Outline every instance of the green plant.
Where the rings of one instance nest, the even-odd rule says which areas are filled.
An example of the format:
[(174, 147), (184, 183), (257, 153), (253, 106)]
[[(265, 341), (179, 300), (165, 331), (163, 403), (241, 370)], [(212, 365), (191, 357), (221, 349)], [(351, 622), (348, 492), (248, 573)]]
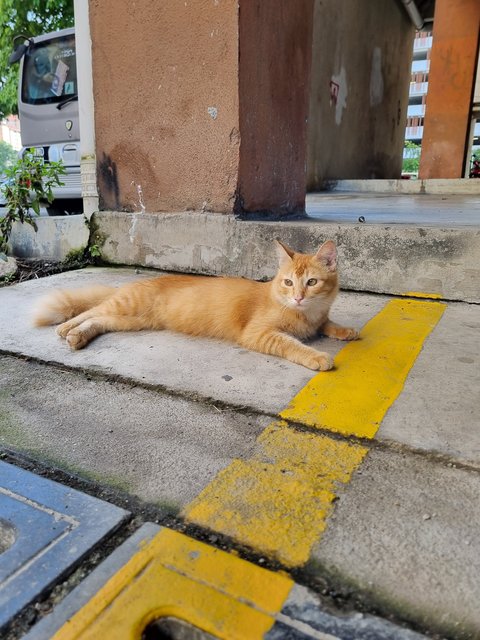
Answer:
[(53, 187), (63, 185), (59, 177), (66, 173), (62, 162), (56, 162), (44, 163), (43, 158), (36, 156), (34, 149), (29, 149), (10, 167), (5, 172), (7, 179), (3, 188), (6, 204), (6, 214), (0, 218), (0, 258), (5, 260), (12, 226), (17, 221), (31, 225), (37, 231), (35, 216), (40, 215), (41, 202), (50, 203), (54, 200)]
[(102, 256), (101, 255), (101, 253), (100, 249), (97, 244), (93, 244), (88, 247), (88, 251), (90, 255), (90, 257), (94, 258)]
[(409, 140), (406, 140), (404, 147), (404, 156), (402, 168), (402, 173), (418, 173), (420, 160), (421, 149), (420, 145), (416, 144)]
[(15, 162), (18, 157), (18, 154), (10, 144), (0, 139), (0, 174), (3, 174), (4, 171)]

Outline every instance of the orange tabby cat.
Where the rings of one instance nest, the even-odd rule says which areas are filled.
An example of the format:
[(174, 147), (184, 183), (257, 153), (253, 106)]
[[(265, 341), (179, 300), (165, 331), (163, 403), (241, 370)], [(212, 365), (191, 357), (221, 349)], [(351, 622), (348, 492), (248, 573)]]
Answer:
[(328, 319), (329, 311), (339, 289), (336, 265), (337, 254), (335, 244), (330, 240), (322, 245), (314, 256), (296, 253), (283, 243), (276, 241), (280, 265), (277, 275), (271, 282), (259, 282), (239, 278), (186, 275), (168, 275), (145, 281), (139, 281), (116, 288), (99, 286), (67, 291), (58, 291), (47, 297), (40, 306), (34, 320), (36, 326), (58, 324), (57, 333), (64, 338), (72, 349), (81, 349), (96, 336), (106, 332), (151, 329), (166, 329), (196, 336), (203, 336), (233, 341), (251, 350), (282, 357), (314, 370), (327, 370), (332, 368), (333, 360), (330, 355), (303, 344), (302, 340), (321, 334), (343, 340), (352, 340), (358, 337), (356, 330), (339, 326)]

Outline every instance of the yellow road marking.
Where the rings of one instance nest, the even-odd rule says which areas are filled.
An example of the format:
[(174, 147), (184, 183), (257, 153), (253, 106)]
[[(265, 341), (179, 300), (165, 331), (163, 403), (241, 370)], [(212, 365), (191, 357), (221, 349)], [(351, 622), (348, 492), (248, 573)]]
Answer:
[[(55, 640), (91, 639), (122, 640), (138, 638), (149, 622), (162, 616), (175, 616), (221, 638), (262, 638), (271, 627), (293, 584), (286, 576), (267, 571), (227, 553), (217, 550), (165, 528), (143, 549), (139, 552), (54, 636)], [(301, 566), (309, 559), (312, 546), (319, 540), (340, 485), (348, 482), (369, 450), (364, 446), (320, 434), (307, 433), (291, 428), (284, 420), (271, 423), (258, 439), (255, 452), (249, 461), (236, 460), (220, 473), (183, 512), (187, 520), (225, 534), (259, 552), (279, 560), (287, 567)], [(347, 435), (373, 438), (386, 412), (401, 391), (406, 378), (427, 336), (442, 316), (446, 305), (436, 302), (397, 299), (392, 301), (363, 328), (360, 341), (348, 344), (336, 358), (337, 371), (316, 375), (281, 414), (283, 418)]]
[(138, 639), (148, 624), (161, 617), (173, 616), (218, 637), (230, 640), (247, 638), (253, 640), (262, 638), (274, 623), (274, 615), (279, 612), (294, 582), (284, 575), (268, 571), (230, 554), (213, 548), (174, 531), (162, 529), (145, 547), (138, 552), (96, 593), (94, 597), (53, 636), (53, 640), (99, 640), (129, 640)]
[(402, 295), (406, 297), (415, 298), (430, 299), (439, 300), (443, 298), (442, 294), (430, 293), (415, 292), (411, 291), (413, 292), (407, 292), (400, 295)]
[(360, 334), (361, 339), (345, 346), (335, 359), (336, 370), (329, 375), (322, 374), (315, 376), (297, 395), (280, 415), (286, 419), (344, 434), (373, 439), (384, 416), (401, 391), (409, 372), (422, 348), (424, 341), (440, 319), (446, 307), (443, 303), (412, 300), (393, 299), (380, 312), (365, 325)]
[(330, 512), (340, 483), (346, 483), (367, 452), (367, 448), (315, 434), (298, 432), (280, 421), (269, 426), (259, 438), (254, 456), (246, 461), (236, 460), (220, 473), (215, 479), (186, 509), (185, 516), (188, 520), (230, 536), (240, 542), (250, 546), (290, 567), (302, 565), (308, 560), (311, 548), (325, 527), (326, 518)]
[[(346, 484), (368, 451), (362, 446), (293, 430), (280, 422), (272, 424), (259, 438), (256, 452), (250, 460), (233, 462), (214, 479), (184, 511), (186, 520), (230, 536), (237, 541), (278, 560), (288, 567), (300, 566), (308, 560), (313, 545), (319, 540), (340, 484)], [(407, 300), (393, 300), (362, 329), (361, 340), (348, 344), (336, 357), (336, 372), (317, 374), (299, 393), (280, 415), (290, 420), (348, 435), (370, 438), (374, 436), (386, 412), (400, 392), (425, 339), (439, 320), (445, 308), (442, 303)]]

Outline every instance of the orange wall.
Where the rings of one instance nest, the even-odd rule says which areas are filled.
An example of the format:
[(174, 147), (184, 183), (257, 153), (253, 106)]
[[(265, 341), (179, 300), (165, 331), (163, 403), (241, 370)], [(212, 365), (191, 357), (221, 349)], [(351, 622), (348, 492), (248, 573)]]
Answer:
[(470, 112), (475, 76), (478, 51), (480, 23), (480, 0), (436, 0), (429, 79), (419, 177), (423, 179), (434, 178), (463, 178), (465, 158), (470, 121)]
[(153, 1), (149, 0), (99, 2), (90, 0), (90, 15), (92, 39), (98, 177), (101, 209), (140, 211), (143, 203), (147, 211), (177, 211), (185, 209), (231, 211), (237, 184), (239, 144), (238, 99), (238, 4), (236, 0)]
[(90, 0), (98, 177), (101, 209), (158, 211), (205, 210), (220, 212), (286, 214), (303, 212), (305, 199), (306, 125), (308, 106), (313, 0), (146, 0), (106, 2)]

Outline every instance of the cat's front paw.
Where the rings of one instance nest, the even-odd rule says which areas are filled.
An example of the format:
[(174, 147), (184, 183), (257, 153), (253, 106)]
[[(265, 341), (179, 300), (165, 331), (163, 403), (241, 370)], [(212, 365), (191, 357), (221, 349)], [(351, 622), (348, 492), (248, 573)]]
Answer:
[(83, 348), (88, 342), (88, 336), (83, 332), (77, 328), (71, 330), (66, 336), (66, 340), (68, 345), (74, 350), (78, 350)]
[(66, 338), (68, 333), (71, 331), (74, 325), (70, 322), (68, 321), (61, 324), (56, 327), (56, 334), (63, 338)]
[(316, 371), (325, 371), (330, 370), (334, 367), (334, 362), (333, 357), (326, 353), (319, 352), (314, 355), (308, 357), (308, 359), (303, 363), (306, 367)]
[(359, 337), (359, 333), (356, 329), (352, 328), (342, 328), (338, 333), (336, 337), (341, 340), (348, 341), (357, 340)]

